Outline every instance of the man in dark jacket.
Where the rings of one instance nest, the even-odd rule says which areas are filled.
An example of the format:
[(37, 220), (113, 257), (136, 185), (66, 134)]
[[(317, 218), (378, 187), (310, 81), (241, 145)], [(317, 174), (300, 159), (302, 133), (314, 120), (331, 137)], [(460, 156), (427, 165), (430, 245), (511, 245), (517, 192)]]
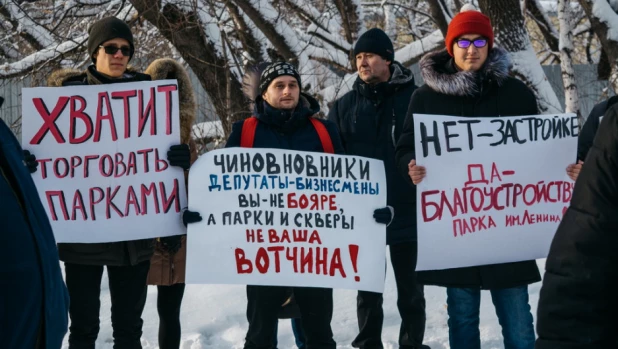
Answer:
[(618, 100), (618, 96), (614, 96), (594, 106), (583, 126), (578, 138), (577, 162), (569, 165), (566, 170), (569, 177), (574, 181), (576, 180), (580, 172), (585, 159), (592, 145), (600, 123), (604, 115)]
[[(65, 263), (66, 281), (71, 301), (70, 312), (71, 322), (69, 340), (69, 349), (94, 348), (99, 329), (100, 291), (103, 269), (107, 267), (111, 300), (111, 314), (114, 342), (114, 348), (141, 348), (142, 322), (141, 316), (146, 302), (147, 290), (146, 282), (153, 253), (154, 239), (137, 240), (106, 243), (58, 243), (59, 257)], [(129, 26), (123, 21), (114, 17), (108, 17), (95, 22), (89, 29), (88, 50), (93, 63), (85, 72), (67, 69), (53, 72), (48, 80), (48, 85), (53, 87), (125, 83), (151, 80), (151, 76), (126, 69), (134, 53), (133, 37)], [(190, 162), (190, 153), (188, 145), (172, 146), (168, 156), (170, 165), (188, 169)], [(176, 239), (176, 236), (161, 239)]]
[[(0, 347), (8, 349), (60, 349), (68, 324), (67, 314), (69, 303), (68, 295), (62, 278), (55, 241), (51, 227), (28, 169), (37, 165), (30, 159), (25, 159), (18, 141), (4, 122), (0, 120), (0, 220), (2, 224), (0, 231), (0, 243), (3, 247), (3, 251), (0, 255)], [(3, 101), (0, 96), (0, 108)], [(28, 168), (23, 165), (26, 160)]]
[[(421, 348), (425, 325), (425, 303), (422, 286), (417, 283), (415, 274), (417, 256), (415, 203), (416, 199), (415, 187), (410, 185), (397, 171), (395, 161), (395, 145), (401, 133), (410, 98), (416, 87), (412, 73), (398, 62), (394, 61), (394, 48), (390, 39), (381, 29), (373, 28), (361, 35), (354, 47), (358, 77), (352, 90), (336, 101), (329, 113), (329, 119), (337, 125), (347, 154), (361, 156), (383, 160), (387, 179), (387, 202), (395, 211), (393, 222), (387, 228), (387, 238), (398, 294), (397, 304), (402, 320), (399, 337), (400, 348)], [(384, 316), (382, 306), (383, 298), (381, 293), (359, 291), (357, 298), (357, 312), (359, 333), (351, 345), (357, 348), (383, 348), (381, 335)]]
[[(327, 152), (327, 147), (320, 138), (318, 131), (312, 120), (319, 111), (319, 103), (309, 95), (300, 92), (301, 78), (295, 67), (285, 62), (276, 62), (266, 67), (260, 76), (258, 91), (255, 101), (254, 116), (257, 120), (252, 148), (270, 148), (317, 152)], [(275, 328), (279, 311), (287, 296), (288, 287), (247, 285), (248, 304), (247, 309), (247, 317), (249, 324), (244, 349), (262, 348), (271, 348), (274, 340)], [(300, 310), (307, 349), (334, 349), (336, 346), (330, 324), (332, 317), (333, 306), (332, 289), (313, 287), (293, 287), (293, 293)], [(343, 155), (344, 151), (336, 127), (333, 123), (325, 120), (314, 119), (326, 128), (334, 153)], [(242, 146), (244, 120), (234, 124), (225, 147), (237, 147)], [(374, 215), (377, 222), (387, 224), (392, 219), (388, 207), (375, 210)]]
[[(426, 173), (424, 167), (416, 165), (415, 156), (413, 114), (431, 114), (467, 117), (487, 117), (533, 115), (538, 114), (536, 97), (521, 81), (509, 77), (510, 63), (507, 52), (493, 45), (493, 32), (489, 18), (469, 6), (464, 6), (459, 14), (455, 16), (449, 25), (445, 41), (446, 50), (426, 55), (421, 61), (421, 71), (426, 84), (418, 89), (412, 97), (402, 135), (397, 146), (396, 158), (400, 171), (416, 184), (421, 182)], [(521, 262), (442, 270), (419, 272), (418, 276), (420, 283), (447, 287), (449, 338), (451, 349), (480, 348), (479, 317), (480, 295), (481, 288), (490, 290), (502, 330), (506, 349), (533, 349), (535, 338), (533, 320), (528, 302), (528, 284), (541, 280), (535, 260)]]
[(618, 340), (616, 335), (618, 302), (615, 293), (618, 286), (618, 255), (615, 250), (618, 242), (618, 182), (618, 104), (614, 104), (603, 117), (596, 136), (586, 158), (586, 163), (577, 180), (570, 205), (554, 237), (546, 263), (546, 270), (541, 290), (537, 315), (538, 323), (537, 328), (538, 332), (537, 349), (577, 349), (618, 348)]

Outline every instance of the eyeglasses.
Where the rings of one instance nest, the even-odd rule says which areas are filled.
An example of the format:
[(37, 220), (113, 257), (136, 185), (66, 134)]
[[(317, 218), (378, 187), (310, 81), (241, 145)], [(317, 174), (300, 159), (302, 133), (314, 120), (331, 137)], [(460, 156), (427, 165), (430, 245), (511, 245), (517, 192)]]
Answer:
[(131, 52), (131, 48), (127, 46), (118, 47), (113, 45), (105, 46), (100, 45), (99, 47), (104, 49), (105, 53), (107, 54), (114, 55), (120, 50), (123, 56), (125, 56), (129, 57)]
[(488, 40), (484, 38), (477, 38), (473, 40), (465, 39), (458, 39), (456, 42), (458, 47), (464, 49), (465, 49), (469, 48), (472, 43), (476, 48), (481, 48), (486, 46), (488, 42)]

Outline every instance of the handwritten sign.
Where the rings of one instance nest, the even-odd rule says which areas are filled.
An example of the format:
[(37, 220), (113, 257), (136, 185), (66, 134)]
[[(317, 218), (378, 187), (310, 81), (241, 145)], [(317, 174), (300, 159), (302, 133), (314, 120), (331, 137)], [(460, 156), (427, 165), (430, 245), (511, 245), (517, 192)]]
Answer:
[(372, 217), (373, 211), (386, 205), (386, 183), (383, 162), (359, 157), (269, 149), (234, 148), (209, 152), (201, 157), (191, 168), (189, 182), (189, 209), (200, 212), (203, 217), (203, 222), (190, 225), (188, 230), (187, 283), (210, 283), (324, 287), (358, 289), (379, 292), (383, 291), (386, 235), (385, 225), (376, 223)]
[(566, 175), (566, 166), (575, 161), (578, 131), (577, 117), (573, 114), (491, 118), (470, 118), (415, 114), (415, 145), (417, 164), (426, 167), (427, 175), (418, 186), (417, 195), (418, 237), (419, 250), (417, 270), (443, 269), (529, 260), (546, 257), (555, 231), (570, 201), (574, 184)]
[(172, 166), (166, 161), (166, 153), (171, 145), (178, 144), (180, 139), (177, 83), (173, 79), (164, 81), (52, 88), (34, 88), (22, 89), (23, 121), (22, 139), (23, 147), (36, 155), (40, 167), (33, 177), (52, 225), (56, 241), (87, 243), (122, 241), (180, 234), (185, 231), (180, 218), (181, 210), (186, 204), (186, 194), (183, 170)]

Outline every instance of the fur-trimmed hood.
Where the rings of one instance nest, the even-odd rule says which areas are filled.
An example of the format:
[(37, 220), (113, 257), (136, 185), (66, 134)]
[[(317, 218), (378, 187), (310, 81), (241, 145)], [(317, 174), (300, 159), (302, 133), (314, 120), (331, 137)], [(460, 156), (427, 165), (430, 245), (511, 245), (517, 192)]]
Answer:
[(511, 62), (510, 57), (507, 51), (499, 47), (494, 46), (489, 53), (486, 61), (482, 68), (477, 72), (457, 71), (454, 67), (453, 59), (445, 49), (425, 55), (420, 62), (421, 73), (425, 83), (432, 89), (442, 94), (457, 96), (475, 96), (479, 94), (481, 90), (480, 83), (495, 83), (500, 87), (509, 76), (509, 72), (511, 68)]
[(196, 113), (197, 105), (194, 90), (190, 79), (187, 72), (181, 64), (174, 60), (169, 58), (162, 58), (152, 62), (144, 72), (151, 76), (153, 80), (177, 79), (178, 83), (179, 93), (181, 136), (181, 143), (189, 143), (192, 137), (192, 127), (196, 119)]
[[(154, 80), (177, 79), (179, 91), (179, 104), (181, 143), (189, 143), (192, 135), (192, 127), (196, 118), (196, 108), (197, 108), (195, 95), (191, 81), (184, 67), (175, 60), (167, 58), (164, 58), (153, 61), (144, 72)], [(48, 79), (46, 84), (50, 87), (57, 87), (70, 85), (87, 84), (94, 84), (87, 71), (82, 71), (74, 69), (62, 69), (53, 72)], [(143, 78), (134, 80), (131, 78), (145, 76), (128, 67), (126, 75), (128, 80), (135, 81), (143, 81)], [(92, 66), (87, 69), (93, 69)]]

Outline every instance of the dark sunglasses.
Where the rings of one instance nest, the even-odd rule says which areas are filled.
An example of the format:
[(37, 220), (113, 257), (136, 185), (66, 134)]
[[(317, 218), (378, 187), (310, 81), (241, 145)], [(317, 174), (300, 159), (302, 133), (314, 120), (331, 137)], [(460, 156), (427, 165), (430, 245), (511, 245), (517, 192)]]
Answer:
[(478, 38), (473, 40), (465, 39), (458, 39), (456, 42), (458, 47), (464, 49), (465, 49), (469, 48), (472, 43), (476, 48), (481, 48), (486, 46), (488, 42), (488, 40), (484, 38)]
[(107, 46), (104, 46), (100, 45), (99, 47), (104, 49), (105, 53), (108, 54), (113, 55), (117, 53), (120, 50), (123, 56), (125, 56), (129, 57), (131, 52), (131, 51), (130, 47), (126, 46), (119, 47), (111, 45)]

